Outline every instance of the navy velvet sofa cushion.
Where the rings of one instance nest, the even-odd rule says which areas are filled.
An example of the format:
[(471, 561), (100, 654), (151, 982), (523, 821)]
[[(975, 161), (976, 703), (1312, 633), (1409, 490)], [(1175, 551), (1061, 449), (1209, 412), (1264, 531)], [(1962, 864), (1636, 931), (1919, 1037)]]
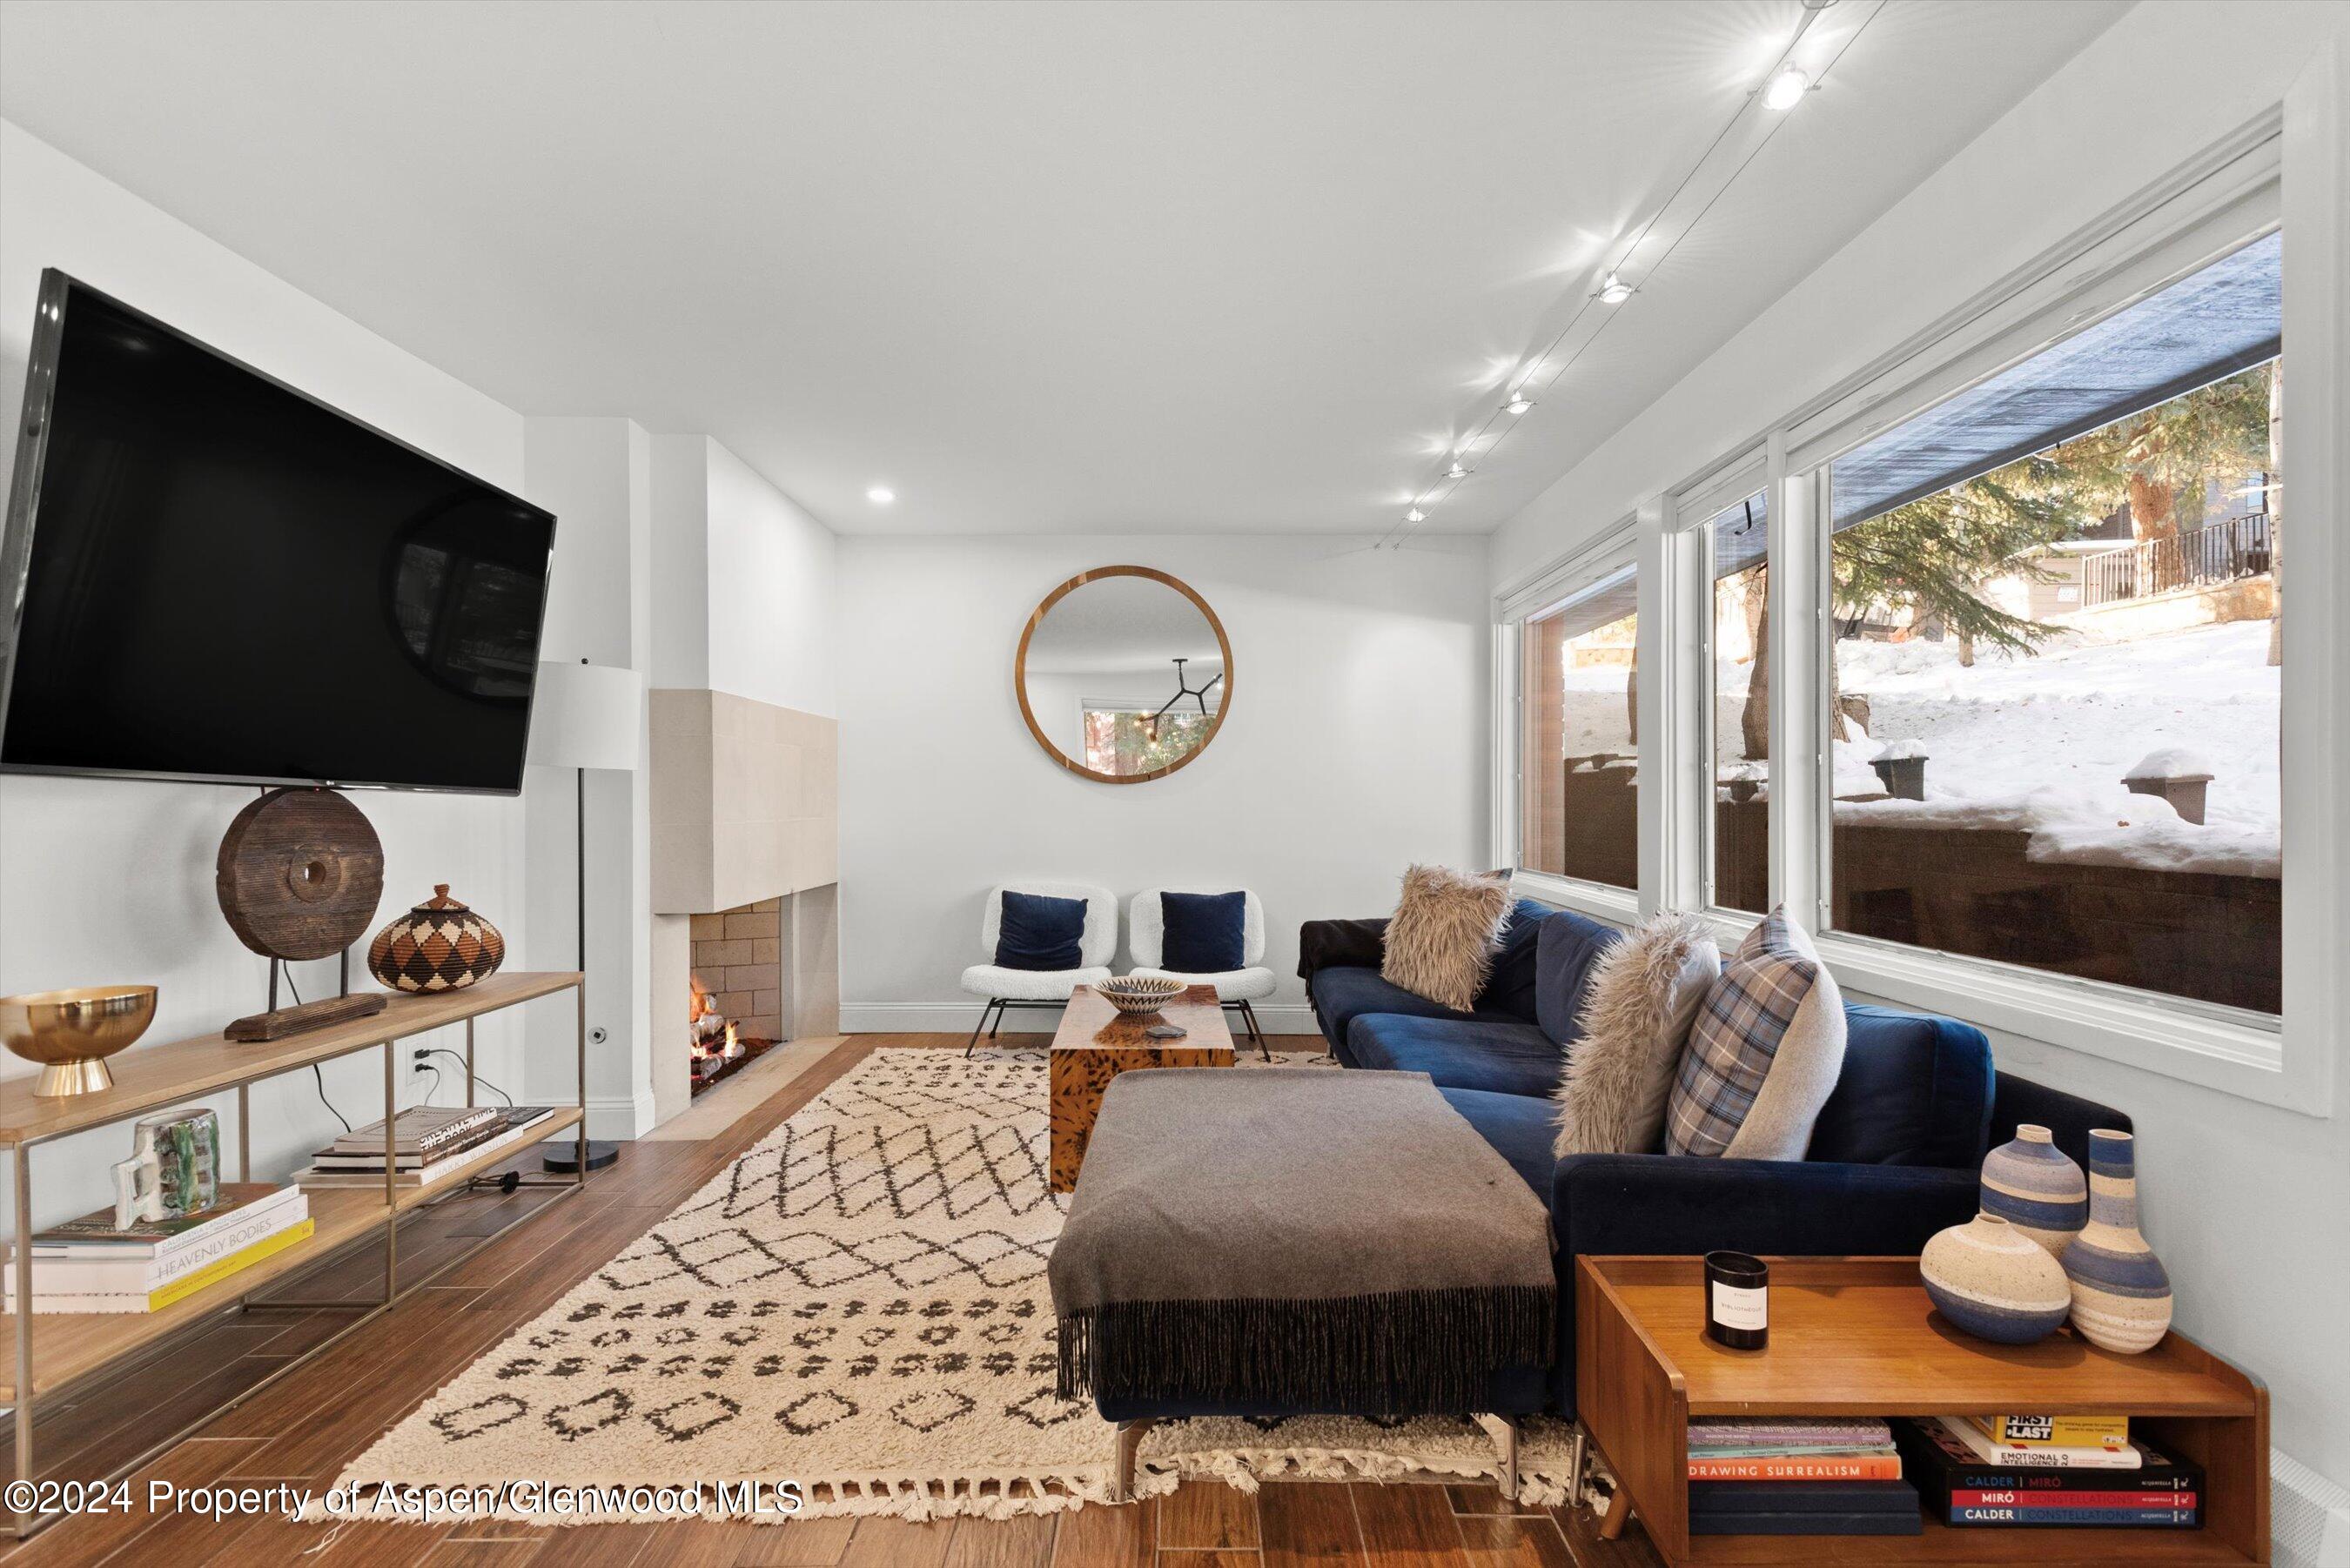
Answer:
[(1475, 1002), (1480, 1012), (1505, 1012), (1532, 1022), (1536, 1018), (1537, 956), (1540, 929), (1552, 912), (1545, 905), (1522, 898), (1513, 904), (1501, 932), (1489, 977)]
[(1001, 968), (1035, 971), (1066, 971), (1081, 968), (1081, 941), (1087, 909), (1086, 900), (1008, 891), (1003, 894), (1001, 919), (994, 962)]
[(1442, 1087), (1440, 1094), (1504, 1158), (1547, 1207), (1551, 1200), (1554, 1170), (1557, 1162), (1553, 1151), (1556, 1131), (1556, 1104), (1549, 1098), (1469, 1088)]
[(1621, 930), (1571, 912), (1556, 910), (1541, 922), (1537, 946), (1536, 1022), (1553, 1043), (1563, 1047), (1583, 1038), (1579, 1021), (1591, 971), (1600, 956), (1623, 939)]
[(1244, 965), (1245, 893), (1238, 891), (1213, 894), (1167, 892), (1160, 893), (1163, 930), (1160, 967), (1182, 974), (1221, 973), (1239, 970)]
[(1949, 1019), (1858, 1004), (1846, 1004), (1847, 1043), (1842, 1075), (1816, 1121), (1806, 1158), (1811, 1160), (1949, 1168), (1980, 1161), (1988, 1144), (1993, 1093), (1993, 1069), (1989, 1042), (1978, 1028)]
[(1506, 1012), (1482, 1011), (1463, 1015), (1386, 981), (1375, 968), (1343, 966), (1316, 971), (1308, 983), (1309, 995), (1334, 1052), (1346, 1046), (1348, 1030), (1355, 1018), (1370, 1013), (1398, 1014), (1471, 1022), (1532, 1023), (1532, 1019)]
[(1465, 1020), (1373, 1012), (1356, 1017), (1349, 1025), (1341, 1064), (1368, 1069), (1426, 1073), (1438, 1087), (1486, 1090), (1543, 1100), (1557, 1084), (1565, 1063), (1560, 1051), (1539, 1028), (1524, 1023)]

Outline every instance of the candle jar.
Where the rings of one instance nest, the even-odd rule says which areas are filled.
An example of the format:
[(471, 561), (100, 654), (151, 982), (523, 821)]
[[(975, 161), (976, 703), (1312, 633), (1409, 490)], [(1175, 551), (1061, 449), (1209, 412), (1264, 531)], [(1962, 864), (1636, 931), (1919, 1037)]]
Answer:
[(1757, 1350), (1766, 1347), (1768, 1337), (1768, 1267), (1761, 1260), (1745, 1253), (1720, 1250), (1704, 1257), (1704, 1276), (1707, 1299), (1706, 1336), (1731, 1349)]

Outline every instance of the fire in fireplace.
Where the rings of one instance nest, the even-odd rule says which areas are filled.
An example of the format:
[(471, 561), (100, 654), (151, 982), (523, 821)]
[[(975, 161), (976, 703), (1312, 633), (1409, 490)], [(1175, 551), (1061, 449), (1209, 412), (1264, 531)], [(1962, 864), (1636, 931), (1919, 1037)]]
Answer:
[(696, 1096), (743, 1067), (776, 1044), (770, 1039), (743, 1035), (735, 1023), (724, 1017), (715, 996), (697, 975), (690, 975), (689, 1048), (691, 1056), (691, 1092)]

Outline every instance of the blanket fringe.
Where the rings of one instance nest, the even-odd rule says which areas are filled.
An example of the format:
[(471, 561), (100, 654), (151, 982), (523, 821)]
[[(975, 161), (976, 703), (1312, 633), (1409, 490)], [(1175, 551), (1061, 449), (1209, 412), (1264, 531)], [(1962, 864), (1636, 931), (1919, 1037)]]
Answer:
[(1555, 1348), (1555, 1285), (1544, 1284), (1392, 1293), (1323, 1299), (1119, 1302), (1063, 1314), (1058, 1318), (1058, 1397), (1106, 1402), (1154, 1401), (1369, 1415), (1460, 1414), (1490, 1407), (1492, 1375), (1503, 1368), (1550, 1366)]

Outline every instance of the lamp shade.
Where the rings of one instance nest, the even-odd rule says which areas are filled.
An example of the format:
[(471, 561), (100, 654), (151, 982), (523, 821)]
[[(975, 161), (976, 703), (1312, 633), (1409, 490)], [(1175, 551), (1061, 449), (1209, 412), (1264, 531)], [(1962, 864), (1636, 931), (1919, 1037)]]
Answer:
[(643, 728), (643, 685), (640, 674), (630, 669), (545, 660), (538, 664), (532, 708), (528, 763), (558, 767), (632, 771), (639, 765)]

